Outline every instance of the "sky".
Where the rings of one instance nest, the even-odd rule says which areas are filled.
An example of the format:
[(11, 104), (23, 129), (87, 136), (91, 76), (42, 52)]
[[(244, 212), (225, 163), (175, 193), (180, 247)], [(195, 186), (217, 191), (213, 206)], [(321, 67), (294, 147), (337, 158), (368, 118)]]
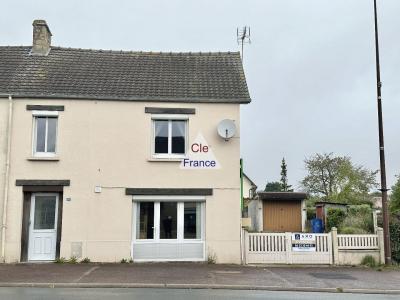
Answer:
[[(69, 47), (99, 49), (178, 52), (189, 51), (240, 51), (236, 38), (236, 27), (251, 26), (251, 44), (245, 45), (244, 56), (244, 67), (252, 103), (241, 107), (241, 154), (244, 160), (245, 172), (262, 190), (268, 181), (279, 181), (281, 158), (285, 157), (288, 167), (289, 182), (297, 190), (301, 189), (300, 182), (305, 175), (304, 159), (319, 153), (331, 153), (350, 156), (355, 164), (374, 170), (379, 170), (378, 124), (377, 117), (373, 9), (373, 0), (250, 0), (246, 1), (222, 0), (142, 0), (58, 0), (1, 0), (0, 5), (0, 45), (31, 45), (33, 19), (45, 19), (49, 25), (53, 35), (51, 45)], [(378, 0), (382, 90), (387, 174), (388, 185), (395, 183), (395, 175), (400, 173), (400, 17), (400, 0)]]

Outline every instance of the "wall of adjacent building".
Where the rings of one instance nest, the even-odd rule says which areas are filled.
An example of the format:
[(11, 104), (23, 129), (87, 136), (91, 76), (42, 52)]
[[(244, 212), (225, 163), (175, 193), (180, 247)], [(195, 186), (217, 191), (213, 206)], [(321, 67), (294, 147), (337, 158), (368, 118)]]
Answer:
[[(130, 257), (132, 233), (132, 196), (125, 195), (125, 188), (213, 188), (213, 196), (207, 196), (206, 205), (206, 250), (216, 256), (218, 263), (240, 263), (240, 191), (239, 164), (240, 150), (239, 127), (239, 104), (193, 104), (108, 101), (64, 100), (25, 100), (17, 99), (14, 104), (12, 156), (10, 175), (10, 194), (6, 240), (6, 262), (18, 261), (20, 257), (23, 192), (21, 187), (14, 186), (17, 179), (71, 179), (71, 185), (64, 188), (62, 231), (60, 257), (71, 257), (71, 249), (74, 243), (82, 243), (82, 257), (88, 257), (93, 261), (116, 261)], [(152, 128), (151, 115), (144, 112), (146, 107), (171, 107), (196, 108), (196, 115), (189, 115), (189, 142), (193, 141), (198, 133), (202, 133), (222, 167), (218, 170), (180, 170), (178, 161), (151, 161), (151, 146)], [(32, 161), (32, 112), (25, 109), (27, 104), (56, 105), (65, 105), (65, 111), (59, 112), (57, 145), (59, 161)], [(235, 121), (238, 130), (234, 138), (227, 142), (217, 135), (217, 124), (223, 119), (231, 119)], [(102, 193), (94, 193), (94, 188), (98, 185), (102, 187)], [(3, 106), (0, 106), (0, 119), (3, 120)]]
[[(0, 250), (2, 246), (1, 244), (2, 242), (2, 229), (1, 229), (3, 222), (3, 216), (4, 194), (4, 188), (5, 180), (6, 166), (7, 144), (7, 125), (8, 121), (9, 103), (7, 98), (1, 98), (0, 101)], [(1, 261), (4, 258), (0, 257)], [(1, 252), (0, 255), (1, 256)]]

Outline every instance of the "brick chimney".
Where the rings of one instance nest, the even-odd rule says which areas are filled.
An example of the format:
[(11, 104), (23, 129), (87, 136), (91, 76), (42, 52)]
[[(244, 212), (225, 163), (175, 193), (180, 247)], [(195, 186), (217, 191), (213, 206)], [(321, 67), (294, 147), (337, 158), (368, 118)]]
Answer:
[(50, 51), (51, 41), (51, 37), (52, 35), (48, 26), (45, 20), (34, 20), (32, 26), (33, 24), (33, 40), (32, 49), (30, 54), (32, 55), (43, 56), (47, 56)]

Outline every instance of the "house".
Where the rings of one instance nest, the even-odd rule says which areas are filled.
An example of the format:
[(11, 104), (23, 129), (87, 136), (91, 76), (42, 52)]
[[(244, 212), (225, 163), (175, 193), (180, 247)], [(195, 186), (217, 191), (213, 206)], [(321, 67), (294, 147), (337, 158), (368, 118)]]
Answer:
[[(210, 254), (220, 263), (240, 263), (240, 130), (240, 105), (249, 103), (250, 99), (239, 52), (205, 53), (164, 53), (92, 50), (51, 46), (52, 33), (44, 20), (34, 20), (33, 25), (33, 46), (0, 46), (0, 181), (1, 255), (4, 262), (33, 261), (50, 261), (60, 257), (88, 258), (100, 262), (113, 262), (131, 258), (135, 261), (205, 261)], [(229, 120), (237, 129), (234, 138), (223, 138), (216, 132), (221, 120)]]
[(243, 196), (244, 200), (248, 200), (253, 199), (256, 195), (257, 186), (244, 172), (243, 174)]
[(252, 228), (252, 221), (249, 215), (248, 208), (249, 210), (249, 203), (250, 203), (252, 199), (254, 199), (256, 195), (257, 186), (243, 171), (242, 186), (243, 200), (242, 221), (242, 227), (248, 228)]
[(328, 209), (332, 208), (336, 209), (340, 209), (344, 211), (347, 211), (348, 204), (333, 202), (329, 202), (325, 201), (327, 202), (317, 202), (315, 203), (316, 211), (316, 218), (322, 220), (324, 228), (327, 221), (327, 215)]
[(258, 192), (256, 199), (252, 200), (249, 205), (249, 216), (252, 220), (252, 229), (257, 231), (276, 232), (304, 232), (307, 218), (306, 209), (306, 203), (307, 193), (299, 192)]

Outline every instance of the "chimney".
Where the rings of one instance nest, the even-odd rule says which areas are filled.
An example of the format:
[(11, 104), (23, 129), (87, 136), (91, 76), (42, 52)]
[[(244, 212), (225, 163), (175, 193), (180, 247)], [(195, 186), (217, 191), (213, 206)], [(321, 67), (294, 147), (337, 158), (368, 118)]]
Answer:
[(30, 54), (32, 55), (43, 56), (47, 56), (50, 51), (51, 41), (51, 37), (52, 35), (48, 26), (45, 20), (34, 20), (32, 26), (33, 24), (33, 42), (32, 49)]

